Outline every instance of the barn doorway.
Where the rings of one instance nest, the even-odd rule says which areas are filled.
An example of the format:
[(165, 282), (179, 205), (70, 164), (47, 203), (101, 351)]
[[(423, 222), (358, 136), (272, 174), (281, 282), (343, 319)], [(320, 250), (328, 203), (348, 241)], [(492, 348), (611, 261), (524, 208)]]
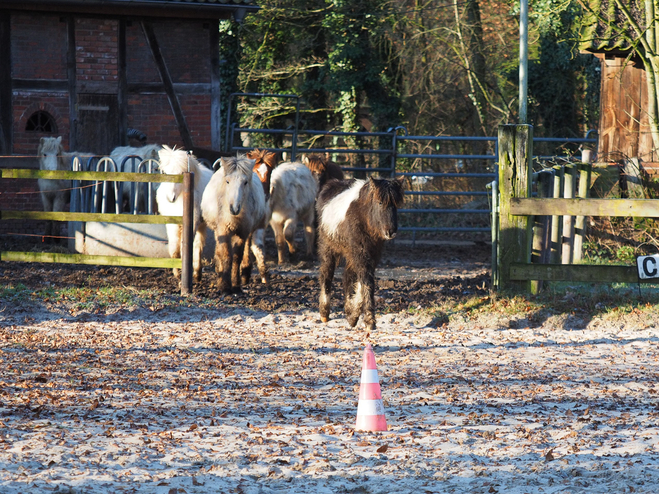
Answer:
[(119, 119), (118, 103), (116, 94), (98, 94), (78, 93), (77, 118), (75, 131), (76, 135), (75, 139), (77, 151), (89, 152), (100, 155), (108, 155), (116, 146), (120, 145), (120, 138), (117, 123)]

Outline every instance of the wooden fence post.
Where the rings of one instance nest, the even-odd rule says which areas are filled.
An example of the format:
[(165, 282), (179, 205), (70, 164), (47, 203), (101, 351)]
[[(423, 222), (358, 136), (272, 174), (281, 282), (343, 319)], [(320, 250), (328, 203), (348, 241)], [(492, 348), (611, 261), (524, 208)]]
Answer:
[[(546, 215), (533, 216), (533, 235), (531, 259), (531, 263), (544, 264), (549, 263), (549, 255), (550, 221), (551, 217)], [(537, 198), (548, 198), (552, 196), (553, 192), (552, 190), (554, 177), (553, 170), (543, 170), (537, 173)], [(531, 294), (537, 294), (542, 290), (543, 284), (543, 280), (531, 280), (530, 285)]]
[[(574, 239), (574, 217), (566, 214), (563, 218), (563, 224), (561, 248), (561, 264), (572, 264), (572, 258)], [(565, 166), (566, 170), (564, 177), (564, 186), (563, 197), (571, 199), (575, 197), (576, 183), (576, 176), (577, 168), (574, 164), (570, 163)]]
[(193, 233), (194, 188), (193, 190), (194, 178), (194, 173), (188, 172), (183, 173), (183, 206), (181, 260), (182, 261), (181, 278), (181, 295), (188, 295), (192, 293), (192, 261)]
[[(578, 198), (586, 198), (590, 197), (590, 187), (592, 167), (592, 150), (583, 150), (582, 155), (582, 165), (580, 166), (578, 190)], [(583, 240), (585, 235), (586, 225), (586, 216), (577, 216), (575, 222), (575, 232), (573, 258), (573, 263), (580, 263), (583, 257)]]
[[(550, 244), (551, 242), (550, 264), (560, 264), (562, 228), (562, 217), (558, 215), (552, 215), (551, 238)], [(564, 174), (564, 168), (558, 165), (553, 167), (554, 169), (554, 173), (553, 198), (560, 198), (563, 190)]]
[(501, 125), (498, 130), (499, 152), (499, 189), (500, 203), (499, 226), (500, 230), (498, 255), (497, 260), (498, 264), (499, 288), (504, 289), (513, 288), (529, 290), (528, 282), (517, 282), (510, 279), (510, 264), (516, 262), (529, 263), (531, 259), (532, 225), (532, 218), (525, 216), (515, 216), (510, 214), (512, 198), (531, 198), (532, 173), (531, 169), (533, 128), (529, 125)]

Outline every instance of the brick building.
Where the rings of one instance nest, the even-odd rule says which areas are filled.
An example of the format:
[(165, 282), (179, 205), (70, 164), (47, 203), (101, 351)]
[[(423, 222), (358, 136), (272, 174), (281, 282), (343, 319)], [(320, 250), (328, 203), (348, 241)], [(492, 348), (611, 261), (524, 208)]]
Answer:
[[(0, 4), (0, 159), (0, 167), (38, 167), (35, 157), (39, 139), (44, 136), (63, 136), (64, 149), (106, 154), (115, 146), (128, 144), (128, 129), (135, 129), (146, 135), (149, 142), (204, 149), (219, 150), (221, 131), (219, 90), (220, 72), (218, 23), (221, 19), (240, 19), (258, 7), (250, 0), (3, 0)], [(37, 184), (33, 181), (4, 180), (0, 187), (0, 209), (40, 209), (39, 194), (30, 194)]]

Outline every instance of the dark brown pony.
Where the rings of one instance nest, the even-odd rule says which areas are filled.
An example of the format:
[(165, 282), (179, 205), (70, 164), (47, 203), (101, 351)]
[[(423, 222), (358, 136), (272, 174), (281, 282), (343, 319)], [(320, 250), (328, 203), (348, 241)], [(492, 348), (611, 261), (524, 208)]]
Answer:
[(318, 190), (321, 190), (326, 182), (331, 179), (344, 180), (344, 174), (340, 166), (322, 155), (315, 154), (308, 156), (306, 165), (314, 175), (318, 182)]
[(322, 322), (328, 322), (330, 314), (331, 287), (335, 270), (342, 258), (346, 259), (343, 277), (345, 315), (350, 326), (354, 328), (363, 312), (366, 329), (370, 331), (375, 329), (374, 301), (375, 283), (375, 269), (381, 257), (384, 241), (395, 238), (397, 231), (397, 210), (404, 198), (401, 180), (370, 179), (366, 180), (330, 180), (319, 194), (316, 207), (319, 220), (320, 294), (320, 313)]

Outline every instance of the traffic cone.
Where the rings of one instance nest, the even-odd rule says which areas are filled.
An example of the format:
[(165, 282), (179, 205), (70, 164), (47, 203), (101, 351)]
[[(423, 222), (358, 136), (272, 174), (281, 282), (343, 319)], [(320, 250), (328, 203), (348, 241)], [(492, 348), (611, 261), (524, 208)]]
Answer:
[(363, 357), (363, 362), (360, 385), (360, 389), (356, 425), (355, 429), (366, 431), (388, 431), (384, 408), (382, 401), (378, 375), (373, 349), (369, 343), (367, 343)]

